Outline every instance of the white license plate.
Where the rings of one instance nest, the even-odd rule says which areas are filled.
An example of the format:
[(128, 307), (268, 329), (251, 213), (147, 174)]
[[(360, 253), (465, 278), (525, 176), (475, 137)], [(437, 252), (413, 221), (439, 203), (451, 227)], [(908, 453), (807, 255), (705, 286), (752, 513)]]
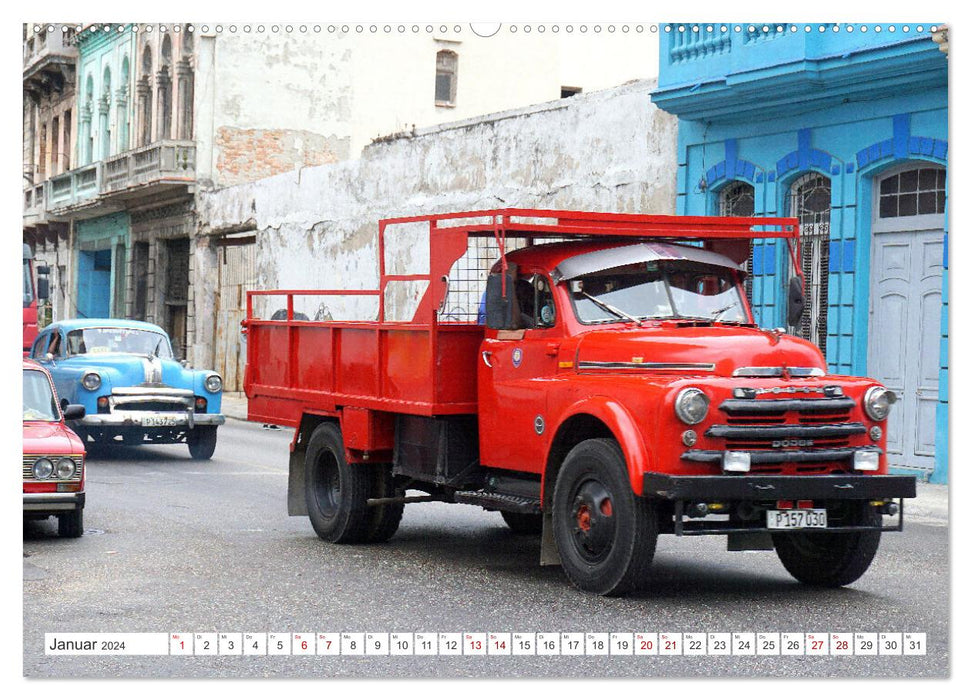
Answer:
[(790, 510), (770, 510), (766, 511), (768, 529), (814, 529), (827, 527), (827, 513), (825, 509), (794, 509)]
[(142, 425), (146, 427), (163, 427), (174, 426), (178, 424), (176, 417), (166, 416), (147, 416), (142, 419)]

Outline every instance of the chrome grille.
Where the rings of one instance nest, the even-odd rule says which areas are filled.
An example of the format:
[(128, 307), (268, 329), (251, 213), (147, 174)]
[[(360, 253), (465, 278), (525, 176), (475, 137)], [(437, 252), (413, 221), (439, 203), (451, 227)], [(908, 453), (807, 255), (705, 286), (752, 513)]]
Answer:
[(867, 433), (863, 423), (850, 421), (850, 413), (856, 404), (852, 399), (844, 396), (781, 398), (772, 397), (727, 399), (718, 406), (725, 416), (724, 423), (713, 425), (704, 433), (707, 437), (723, 440), (723, 449), (752, 452), (752, 471), (762, 473), (779, 473), (786, 463), (798, 473), (812, 473), (826, 470), (826, 464), (845, 459), (850, 453), (840, 448), (849, 448), (852, 438)]
[[(79, 454), (56, 455), (40, 454), (23, 454), (23, 480), (38, 483), (75, 483), (80, 482), (84, 473), (84, 457)], [(75, 472), (75, 476), (66, 480), (54, 478), (42, 479), (35, 479), (32, 469), (35, 462), (39, 459), (44, 457), (50, 459), (56, 465), (56, 461), (64, 457), (68, 457), (74, 460), (81, 468)]]

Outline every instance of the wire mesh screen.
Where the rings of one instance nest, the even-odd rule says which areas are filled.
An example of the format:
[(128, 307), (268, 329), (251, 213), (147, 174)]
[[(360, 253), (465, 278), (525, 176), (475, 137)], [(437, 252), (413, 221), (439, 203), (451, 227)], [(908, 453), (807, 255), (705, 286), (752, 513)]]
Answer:
[[(480, 313), (484, 319), (484, 298), (487, 277), (491, 268), (500, 258), (499, 246), (495, 238), (491, 237), (469, 237), (467, 251), (453, 265), (448, 276), (448, 290), (445, 301), (439, 314), (439, 321), (445, 323), (480, 323)], [(527, 245), (527, 238), (507, 236), (505, 242), (506, 254)]]

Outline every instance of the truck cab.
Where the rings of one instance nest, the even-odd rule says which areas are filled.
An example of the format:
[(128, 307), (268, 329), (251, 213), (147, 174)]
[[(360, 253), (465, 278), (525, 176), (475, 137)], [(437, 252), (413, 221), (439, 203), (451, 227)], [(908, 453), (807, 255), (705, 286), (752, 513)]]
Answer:
[[(308, 515), (320, 538), (334, 542), (376, 541), (393, 535), (405, 504), (429, 499), (469, 504), (499, 511), (513, 530), (541, 534), (541, 564), (560, 564), (573, 585), (590, 592), (615, 596), (647, 583), (658, 535), (726, 535), (729, 550), (774, 549), (786, 569), (803, 583), (843, 586), (862, 576), (877, 553), (881, 532), (902, 528), (902, 498), (914, 496), (914, 478), (887, 474), (885, 424), (895, 396), (873, 379), (830, 374), (819, 348), (781, 329), (758, 328), (745, 294), (746, 260), (753, 238), (779, 238), (798, 261), (798, 226), (794, 219), (667, 217), (530, 210), (502, 210), (380, 222), (378, 321), (319, 322), (296, 319), (299, 295), (341, 295), (339, 290), (264, 292), (287, 295), (287, 318), (258, 320), (250, 298), (247, 385), (251, 419), (294, 425), (288, 500), (291, 515)], [(385, 274), (384, 237), (428, 225), (429, 265), (424, 274)], [(388, 320), (391, 284), (428, 281), (409, 318)], [(788, 325), (795, 326), (803, 312), (802, 281), (794, 264), (789, 285)], [(492, 255), (482, 255), (482, 238), (492, 246)]]

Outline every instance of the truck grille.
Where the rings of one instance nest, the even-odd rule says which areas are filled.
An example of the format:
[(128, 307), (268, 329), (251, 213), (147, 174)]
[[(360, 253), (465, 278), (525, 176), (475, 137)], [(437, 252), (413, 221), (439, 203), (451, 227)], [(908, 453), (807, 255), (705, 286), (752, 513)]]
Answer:
[(850, 421), (850, 412), (856, 404), (852, 399), (840, 396), (820, 398), (764, 398), (730, 399), (723, 401), (719, 407), (726, 416), (725, 423), (713, 425), (705, 432), (705, 436), (725, 441), (723, 449), (751, 452), (752, 458), (752, 471), (760, 473), (781, 473), (785, 470), (801, 473), (824, 471), (835, 461), (843, 461), (852, 457), (851, 438), (867, 433), (863, 423)]
[(120, 402), (114, 402), (114, 409), (122, 411), (185, 411), (186, 407), (186, 403), (181, 401), (159, 400), (154, 401)]

